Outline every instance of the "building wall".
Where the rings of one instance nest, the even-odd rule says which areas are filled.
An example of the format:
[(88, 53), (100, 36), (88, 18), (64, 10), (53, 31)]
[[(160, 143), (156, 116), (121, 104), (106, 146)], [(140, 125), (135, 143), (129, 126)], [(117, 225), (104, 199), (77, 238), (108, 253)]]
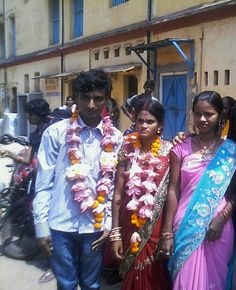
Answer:
[[(131, 0), (115, 7), (110, 6), (111, 0), (84, 0), (84, 31), (82, 36), (77, 39), (72, 38), (73, 13), (71, 0), (64, 0), (65, 5), (64, 9), (65, 49), (60, 49), (60, 43), (55, 48), (54, 52), (41, 60), (33, 58), (29, 61), (25, 61), (20, 64), (6, 65), (7, 77), (7, 89), (11, 95), (11, 87), (17, 87), (17, 93), (25, 93), (25, 75), (29, 74), (29, 91), (33, 92), (35, 88), (35, 82), (40, 82), (40, 89), (53, 109), (61, 104), (61, 78), (41, 78), (37, 81), (32, 79), (37, 72), (41, 75), (61, 72), (61, 59), (59, 52), (63, 52), (64, 72), (78, 72), (92, 68), (109, 67), (122, 64), (139, 63), (143, 65), (128, 72), (115, 72), (110, 74), (113, 81), (113, 90), (112, 95), (120, 107), (127, 97), (127, 77), (131, 75), (136, 77), (138, 82), (138, 93), (143, 92), (143, 84), (147, 77), (147, 68), (133, 51), (130, 55), (126, 55), (126, 48), (147, 42), (147, 32), (150, 31), (150, 42), (170, 38), (186, 38), (195, 40), (195, 80), (189, 80), (189, 86), (188, 93), (189, 103), (194, 93), (207, 89), (219, 91), (223, 95), (230, 95), (234, 97), (235, 85), (232, 79), (235, 73), (235, 28), (236, 17), (226, 17), (222, 19), (208, 22), (207, 18), (193, 25), (189, 20), (178, 26), (165, 24), (165, 21), (157, 24), (149, 22), (149, 27), (143, 28), (144, 23), (148, 23), (148, 0)], [(12, 0), (6, 2), (6, 17), (15, 15), (16, 27), (16, 55), (21, 56), (30, 53), (36, 53), (42, 50), (53, 50), (54, 47), (50, 45), (50, 23), (49, 0)], [(222, 1), (172, 0), (161, 1), (155, 0), (153, 4), (152, 17), (161, 17), (205, 3), (204, 7)], [(162, 70), (170, 73), (174, 70), (186, 71), (186, 64), (178, 52), (171, 46), (158, 50), (157, 64)], [(73, 92), (74, 75), (63, 79), (64, 98)], [(130, 124), (129, 120), (121, 113), (121, 129), (126, 129)], [(5, 82), (4, 69), (0, 62), (0, 84)], [(225, 70), (230, 72), (230, 85), (225, 85)], [(218, 71), (219, 80), (217, 85), (213, 83), (214, 71)], [(183, 49), (188, 58), (190, 54), (189, 46), (184, 44)], [(119, 56), (115, 56), (114, 52), (117, 48), (121, 50)], [(208, 72), (208, 85), (205, 84), (205, 72)], [(103, 53), (109, 49), (109, 57), (105, 58)], [(147, 53), (143, 52), (141, 56), (147, 61)], [(95, 59), (95, 53), (99, 53), (99, 60)], [(5, 89), (0, 88), (2, 96)], [(159, 91), (157, 86), (156, 91), (158, 96)], [(159, 81), (157, 77), (156, 81), (159, 86)], [(81, 42), (85, 38), (85, 43)], [(124, 31), (120, 31), (125, 27)]]
[(104, 0), (96, 1), (92, 0), (84, 1), (85, 7), (84, 19), (88, 19), (85, 24), (85, 35), (91, 35), (118, 28), (135, 23), (146, 20), (147, 19), (148, 5), (148, 0), (131, 0), (122, 4), (117, 6), (111, 7), (111, 0)]
[[(9, 17), (15, 15), (16, 33), (16, 55), (20, 55), (36, 51), (42, 49), (49, 47), (49, 6), (47, 0), (34, 1), (30, 0), (28, 2), (23, 0), (12, 0), (10, 1), (5, 1), (6, 19), (6, 23), (7, 25), (6, 30), (9, 30)], [(6, 44), (8, 47), (8, 42)]]
[(153, 1), (153, 16), (162, 16), (180, 11), (186, 9), (199, 5), (203, 4), (207, 5), (207, 3), (212, 3), (212, 1), (210, 0), (184, 0), (178, 1), (180, 0), (167, 0), (163, 1)]
[[(217, 90), (222, 96), (226, 95), (230, 95), (236, 98), (236, 84), (233, 80), (236, 70), (235, 62), (236, 62), (235, 56), (236, 44), (234, 40), (236, 36), (235, 25), (236, 21), (236, 17), (232, 17), (230, 18), (207, 23), (203, 23), (196, 26), (192, 26), (159, 34), (155, 36), (156, 40), (171, 38), (186, 38), (195, 40), (195, 71), (197, 75), (197, 83), (196, 92), (199, 92), (203, 90)], [(178, 63), (183, 62), (183, 58), (178, 54), (174, 48), (170, 47), (165, 49), (162, 49), (158, 55), (158, 60), (160, 65), (166, 65), (172, 63)], [(230, 70), (230, 84), (225, 84), (225, 70)], [(214, 84), (213, 80), (214, 76), (214, 71), (218, 71), (219, 79), (218, 84)], [(205, 84), (205, 72), (208, 72), (208, 85)], [(189, 58), (189, 50), (185, 47), (185, 53)]]

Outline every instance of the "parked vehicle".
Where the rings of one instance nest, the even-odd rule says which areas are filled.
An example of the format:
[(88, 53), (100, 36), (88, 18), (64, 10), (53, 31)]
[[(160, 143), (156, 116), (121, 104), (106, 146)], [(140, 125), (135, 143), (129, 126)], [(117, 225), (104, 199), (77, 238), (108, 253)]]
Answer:
[[(14, 164), (11, 181), (9, 186), (0, 192), (0, 206), (2, 214), (1, 213), (0, 223), (2, 246), (2, 250), (5, 255), (11, 258), (18, 259), (30, 259), (39, 253), (40, 249), (35, 238), (34, 226), (32, 212), (32, 202), (34, 197), (35, 169), (34, 162), (28, 166), (18, 163)], [(16, 142), (24, 146), (28, 146), (28, 142), (21, 138), (7, 138), (5, 136), (1, 138), (0, 143), (7, 144), (3, 142)], [(19, 153), (24, 155), (25, 148)]]

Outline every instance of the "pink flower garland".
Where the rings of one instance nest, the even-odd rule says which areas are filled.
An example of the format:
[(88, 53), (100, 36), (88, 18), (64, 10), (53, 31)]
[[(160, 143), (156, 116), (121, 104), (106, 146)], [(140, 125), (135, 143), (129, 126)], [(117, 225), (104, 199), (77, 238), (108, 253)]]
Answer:
[(72, 187), (72, 191), (74, 195), (74, 200), (80, 204), (81, 211), (82, 213), (91, 208), (94, 215), (95, 221), (94, 225), (95, 229), (100, 229), (105, 215), (105, 211), (107, 207), (106, 201), (112, 187), (112, 183), (115, 172), (116, 171), (117, 155), (114, 151), (114, 148), (117, 144), (114, 138), (115, 129), (109, 116), (105, 116), (102, 120), (103, 134), (103, 138), (101, 141), (102, 152), (100, 156), (100, 170), (99, 175), (101, 175), (97, 183), (96, 190), (97, 195), (94, 197), (91, 189), (86, 185), (86, 176), (89, 174), (90, 166), (82, 162), (83, 157), (78, 146), (81, 144), (80, 134), (82, 129), (77, 120), (78, 116), (78, 112), (72, 116), (70, 123), (67, 129), (66, 142), (71, 146), (68, 150), (68, 155), (72, 165), (66, 169), (66, 175), (69, 180), (74, 180), (75, 182)]

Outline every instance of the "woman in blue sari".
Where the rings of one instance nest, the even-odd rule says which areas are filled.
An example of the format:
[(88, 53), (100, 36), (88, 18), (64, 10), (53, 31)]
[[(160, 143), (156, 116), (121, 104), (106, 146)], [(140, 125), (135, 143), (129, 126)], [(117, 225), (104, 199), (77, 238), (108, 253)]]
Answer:
[(228, 266), (233, 250), (234, 230), (231, 216), (233, 208), (232, 196), (227, 189), (235, 172), (236, 164), (236, 140), (228, 139), (224, 142), (220, 137), (220, 130), (223, 114), (223, 104), (219, 94), (212, 91), (205, 91), (196, 96), (193, 102), (193, 114), (194, 124), (198, 131), (197, 136), (187, 138), (185, 142), (174, 147), (171, 158), (171, 174), (169, 187), (165, 220), (162, 230), (161, 239), (159, 246), (159, 253), (168, 257), (172, 256), (169, 265), (173, 280), (173, 290), (180, 290), (225, 290)]

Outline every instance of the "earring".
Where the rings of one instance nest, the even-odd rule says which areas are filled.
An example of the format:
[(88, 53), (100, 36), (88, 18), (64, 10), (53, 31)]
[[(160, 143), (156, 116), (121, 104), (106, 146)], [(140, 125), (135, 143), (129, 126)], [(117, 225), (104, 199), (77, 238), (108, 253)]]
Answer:
[(157, 135), (160, 135), (161, 131), (159, 127), (157, 130)]

